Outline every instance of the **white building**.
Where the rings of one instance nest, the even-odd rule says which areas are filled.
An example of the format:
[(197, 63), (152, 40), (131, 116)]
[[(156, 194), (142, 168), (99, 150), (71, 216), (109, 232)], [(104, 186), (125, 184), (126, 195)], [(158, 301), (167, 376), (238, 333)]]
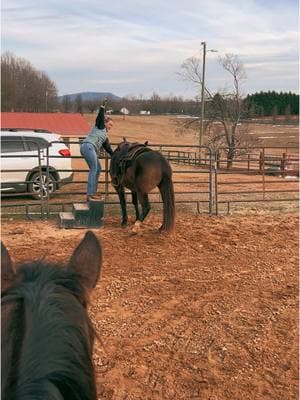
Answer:
[(121, 108), (120, 112), (124, 115), (128, 115), (130, 113), (128, 109), (124, 107), (122, 108)]

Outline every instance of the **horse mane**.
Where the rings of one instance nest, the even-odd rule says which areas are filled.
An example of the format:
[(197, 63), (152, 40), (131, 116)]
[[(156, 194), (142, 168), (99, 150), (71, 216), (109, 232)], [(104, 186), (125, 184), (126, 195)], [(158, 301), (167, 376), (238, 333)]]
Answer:
[(10, 351), (10, 363), (2, 363), (2, 368), (5, 384), (5, 392), (1, 394), (6, 399), (62, 399), (87, 400), (96, 399), (96, 392), (93, 373), (92, 354), (94, 331), (86, 310), (86, 299), (85, 291), (76, 272), (53, 264), (47, 264), (42, 261), (22, 265), (17, 273), (15, 283), (2, 293), (2, 308), (6, 318), (4, 335), (2, 330), (2, 346)]

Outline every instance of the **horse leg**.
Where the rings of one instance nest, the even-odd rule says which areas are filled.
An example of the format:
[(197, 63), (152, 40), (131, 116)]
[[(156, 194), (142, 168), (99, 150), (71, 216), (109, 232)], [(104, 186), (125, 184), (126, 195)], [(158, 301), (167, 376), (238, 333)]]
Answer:
[(132, 202), (135, 208), (136, 217), (136, 221), (139, 220), (140, 217), (138, 205), (138, 199), (137, 194), (136, 192), (132, 192)]
[(122, 216), (122, 221), (121, 226), (123, 227), (127, 226), (128, 219), (126, 205), (126, 199), (125, 194), (124, 187), (120, 186), (121, 187), (118, 187), (117, 191), (119, 198), (121, 208)]
[(148, 214), (151, 208), (147, 192), (146, 194), (144, 194), (138, 193), (138, 199), (142, 206), (142, 212), (138, 219), (136, 221), (131, 231), (133, 232), (131, 233), (137, 234), (139, 231), (142, 223)]
[(142, 223), (148, 214), (151, 208), (151, 206), (149, 201), (148, 194), (147, 193), (143, 194), (140, 194), (139, 192), (138, 197), (140, 202), (142, 206), (142, 213), (139, 219)]

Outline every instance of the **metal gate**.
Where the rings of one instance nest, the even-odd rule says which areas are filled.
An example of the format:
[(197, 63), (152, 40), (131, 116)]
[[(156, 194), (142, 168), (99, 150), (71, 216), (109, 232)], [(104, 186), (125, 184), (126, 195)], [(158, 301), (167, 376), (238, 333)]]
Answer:
[[(232, 165), (228, 169), (228, 158), (206, 146), (163, 144), (149, 144), (150, 147), (161, 152), (172, 165), (176, 208), (194, 208), (197, 213), (216, 214), (232, 211), (237, 205), (250, 205), (255, 203), (264, 204), (273, 202), (284, 203), (298, 201), (298, 187), (297, 170), (293, 179), (286, 179), (289, 173), (287, 160), (297, 165), (299, 158), (296, 147), (285, 148), (286, 153), (290, 152), (294, 157), (285, 155), (285, 163), (277, 160), (279, 167), (277, 171), (273, 171), (273, 177), (269, 173), (267, 164), (271, 158), (266, 148), (262, 149), (264, 156), (263, 163), (261, 153), (253, 148), (251, 152), (235, 158)], [(50, 195), (48, 189), (45, 196), (35, 200), (31, 199), (31, 193), (27, 190), (21, 193), (9, 194), (2, 190), (2, 198), (1, 207), (3, 216), (25, 216), (29, 218), (39, 218), (46, 219), (56, 215), (61, 211), (69, 211), (74, 203), (84, 203), (86, 198), (86, 189), (88, 168), (79, 151), (79, 140), (66, 142), (71, 149), (72, 169), (74, 177), (72, 182)], [(100, 157), (102, 169), (99, 184), (100, 191), (104, 194), (107, 210), (120, 206), (117, 194), (110, 183), (109, 168), (109, 160), (103, 153)], [(50, 167), (52, 158), (61, 156), (50, 155), (48, 146), (45, 156), (36, 142), (37, 149), (36, 156), (42, 192), (42, 173), (46, 171), (48, 179), (51, 172)], [(159, 191), (156, 189), (149, 195), (151, 204), (159, 206), (162, 202)], [(15, 156), (2, 154), (1, 174), (19, 171), (15, 169), (10, 170), (5, 168), (3, 160)], [(13, 183), (23, 184), (28, 186), (29, 182), (25, 180)], [(272, 191), (272, 185), (277, 188)], [(59, 180), (54, 182), (59, 185)], [(26, 172), (26, 168), (21, 171)]]

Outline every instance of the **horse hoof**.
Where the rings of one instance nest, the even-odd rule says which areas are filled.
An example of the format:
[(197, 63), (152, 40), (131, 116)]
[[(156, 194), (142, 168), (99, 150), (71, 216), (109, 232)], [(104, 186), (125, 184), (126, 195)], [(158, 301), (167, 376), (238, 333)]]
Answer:
[(122, 228), (126, 228), (127, 226), (127, 222), (122, 222), (121, 225)]
[(142, 222), (138, 220), (138, 221), (135, 222), (131, 230), (131, 231), (133, 234), (137, 234), (140, 230), (142, 223)]

